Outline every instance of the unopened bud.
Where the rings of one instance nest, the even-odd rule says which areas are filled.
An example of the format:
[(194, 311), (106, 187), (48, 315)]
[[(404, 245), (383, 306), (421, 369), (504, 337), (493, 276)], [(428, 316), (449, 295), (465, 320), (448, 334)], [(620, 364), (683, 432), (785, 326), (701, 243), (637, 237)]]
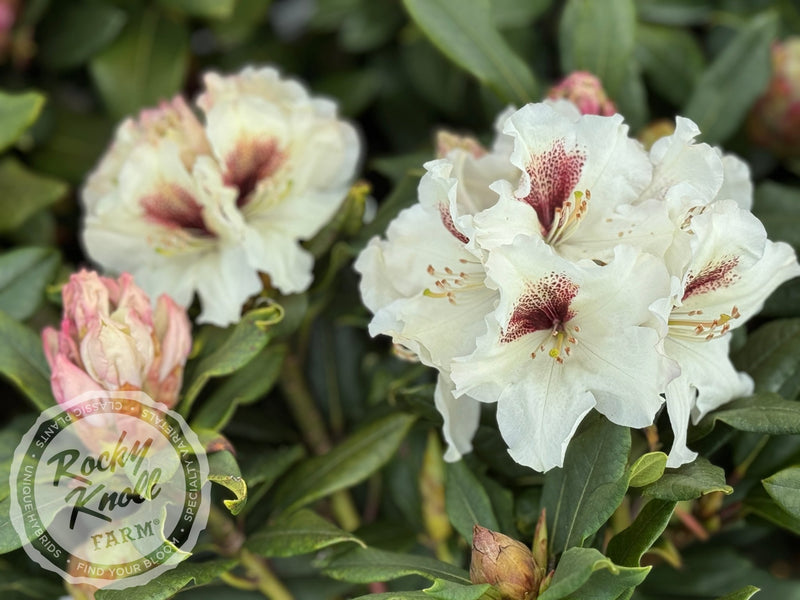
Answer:
[(782, 158), (793, 159), (800, 157), (800, 37), (792, 37), (781, 43), (774, 43), (772, 50), (772, 58), (773, 76), (765, 93), (757, 100), (752, 109), (747, 123), (748, 131), (752, 140)]
[(489, 583), (499, 590), (502, 600), (531, 600), (536, 598), (540, 582), (530, 549), (520, 542), (475, 524), (473, 531), (473, 540), (470, 570), (470, 578), (473, 583)]
[(445, 130), (439, 130), (436, 135), (436, 150), (438, 158), (442, 158), (448, 155), (452, 150), (457, 149), (465, 151), (474, 157), (479, 158), (487, 153), (486, 149), (474, 138), (466, 136), (460, 136)]
[(577, 107), (581, 114), (589, 114), (610, 116), (616, 113), (616, 107), (606, 94), (599, 79), (591, 73), (583, 71), (577, 71), (570, 74), (548, 91), (547, 98), (555, 100), (560, 99), (567, 99)]

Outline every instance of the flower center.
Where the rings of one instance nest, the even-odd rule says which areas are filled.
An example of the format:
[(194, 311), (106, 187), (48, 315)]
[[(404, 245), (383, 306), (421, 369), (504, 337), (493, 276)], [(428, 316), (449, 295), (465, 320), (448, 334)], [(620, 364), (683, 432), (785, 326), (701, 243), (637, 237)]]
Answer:
[(715, 318), (709, 319), (704, 315), (703, 311), (698, 309), (686, 311), (674, 307), (668, 322), (670, 335), (694, 341), (707, 341), (725, 334), (731, 329), (730, 320), (738, 319), (741, 315), (735, 304), (728, 313), (722, 313)]
[(261, 180), (271, 176), (285, 161), (285, 154), (279, 149), (275, 140), (244, 139), (238, 143), (236, 149), (227, 156), (225, 161), (226, 167), (225, 184), (237, 186), (239, 193), (236, 206), (241, 208), (249, 202), (251, 194)]
[(563, 139), (556, 141), (550, 149), (532, 157), (526, 169), (530, 182), (530, 189), (528, 195), (520, 200), (526, 202), (536, 211), (543, 237), (551, 244), (556, 244), (572, 233), (580, 218), (585, 214), (589, 197), (588, 191), (584, 199), (582, 192), (573, 193), (580, 178), (586, 157), (584, 153), (577, 149), (568, 152)]
[(201, 237), (213, 236), (206, 226), (202, 214), (202, 207), (189, 192), (177, 184), (168, 183), (162, 185), (153, 193), (141, 198), (140, 203), (146, 219), (152, 222), (172, 229), (183, 230)]
[[(456, 294), (469, 289), (484, 288), (483, 277), (479, 278), (474, 274), (463, 271), (456, 272), (447, 265), (443, 270), (438, 270), (431, 265), (428, 265), (427, 270), (428, 274), (436, 278), (432, 289), (427, 287), (423, 293), (426, 297), (437, 298), (446, 298), (450, 304), (456, 305)], [(459, 259), (459, 263), (466, 264), (472, 262), (466, 259)]]
[(530, 285), (528, 289), (516, 303), (506, 329), (501, 338), (501, 342), (506, 343), (514, 341), (526, 335), (541, 331), (549, 331), (550, 335), (544, 339), (530, 355), (534, 360), (540, 352), (545, 352), (560, 364), (564, 362), (564, 356), (570, 356), (571, 347), (577, 344), (577, 339), (573, 334), (579, 333), (580, 327), (571, 322), (575, 315), (570, 305), (578, 291), (579, 287), (563, 274), (551, 273), (550, 275)]

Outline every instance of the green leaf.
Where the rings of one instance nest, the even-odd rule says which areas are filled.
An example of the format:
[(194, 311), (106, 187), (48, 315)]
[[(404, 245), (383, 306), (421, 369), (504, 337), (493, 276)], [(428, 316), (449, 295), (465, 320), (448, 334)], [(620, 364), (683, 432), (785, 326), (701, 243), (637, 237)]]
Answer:
[(541, 505), (546, 508), (551, 553), (557, 554), (573, 546), (579, 546), (602, 526), (620, 504), (628, 486), (626, 466), (631, 443), (629, 429), (612, 424), (604, 418), (598, 416), (590, 425), (572, 439), (567, 450), (563, 468), (556, 468), (546, 474)]
[(0, 554), (4, 554), (22, 547), (23, 543), (15, 528), (11, 522), (10, 515), (10, 508), (12, 500), (10, 495), (0, 500)]
[(453, 463), (445, 463), (445, 496), (446, 510), (451, 522), (456, 530), (471, 544), (474, 524), (480, 525), (493, 531), (498, 531), (500, 527), (492, 508), (490, 499), (486, 491), (479, 481), (468, 468), (465, 462), (463, 460)]
[(761, 589), (754, 586), (747, 586), (743, 588), (725, 595), (725, 596), (719, 598), (716, 600), (748, 600), (754, 596)]
[(727, 494), (732, 493), (733, 489), (725, 483), (725, 474), (723, 469), (713, 465), (701, 456), (693, 462), (682, 466), (676, 469), (667, 469), (664, 475), (656, 482), (643, 489), (643, 494), (650, 497), (670, 501), (682, 501), (695, 499), (709, 493), (718, 491)]
[(28, 247), (13, 250), (0, 255), (0, 309), (16, 320), (25, 320), (35, 312), (44, 297), (45, 288), (53, 279), (60, 263), (59, 253), (53, 248)]
[(357, 597), (353, 600), (430, 600), (431, 597), (423, 591), (393, 591), (391, 592), (376, 593)]
[(650, 484), (658, 480), (663, 475), (666, 465), (668, 456), (662, 452), (651, 452), (643, 455), (631, 466), (629, 474), (629, 487), (642, 487)]
[(243, 367), (217, 387), (212, 392), (196, 413), (191, 423), (194, 428), (220, 430), (224, 428), (233, 416), (237, 407), (255, 402), (266, 395), (272, 388), (278, 379), (283, 361), (288, 351), (284, 344), (274, 344), (266, 347)]
[(191, 16), (210, 19), (221, 20), (229, 18), (233, 13), (236, 0), (158, 0), (158, 4), (165, 8), (179, 11)]
[(501, 29), (509, 28), (507, 29), (526, 27), (549, 9), (552, 4), (552, 0), (490, 0), (491, 6), (491, 14), (495, 26)]
[(50, 385), (50, 370), (44, 355), (40, 338), (32, 330), (17, 322), (4, 312), (0, 310), (0, 373), (14, 384), (20, 391), (24, 393), (37, 409), (43, 410), (55, 404)]
[(0, 232), (6, 232), (16, 229), (37, 212), (54, 203), (64, 196), (67, 191), (67, 185), (55, 179), (41, 175), (27, 169), (12, 157), (7, 157), (0, 162)]
[(455, 3), (445, 0), (403, 0), (404, 5), (414, 21), (440, 51), (462, 68), (468, 71), (505, 101), (520, 105), (537, 100), (539, 96), (538, 86), (533, 74), (524, 62), (517, 56), (494, 26), (488, 0), (465, 0)]
[(138, 600), (165, 600), (172, 597), (178, 592), (192, 583), (196, 586), (206, 585), (234, 567), (238, 561), (230, 558), (223, 558), (200, 563), (198, 562), (183, 561), (174, 568), (163, 573), (147, 583), (141, 586), (119, 590), (100, 589), (95, 592), (95, 599), (100, 600), (127, 600), (134, 597)]
[(70, 2), (54, 3), (41, 25), (37, 30), (37, 37), (41, 41), (37, 58), (47, 67), (54, 69), (63, 69), (76, 67), (84, 63), (114, 40), (121, 31), (127, 19), (126, 12), (110, 4), (74, 0)]
[(209, 475), (207, 479), (230, 490), (234, 495), (235, 499), (225, 499), (224, 504), (234, 516), (240, 513), (247, 501), (247, 484), (241, 474), (238, 463), (231, 452), (223, 450), (208, 454)]
[(800, 466), (793, 466), (782, 470), (762, 481), (763, 486), (769, 495), (780, 507), (795, 518), (800, 519)]
[(677, 502), (655, 499), (651, 499), (642, 509), (639, 514), (631, 525), (613, 537), (609, 542), (607, 549), (608, 556), (617, 564), (624, 566), (639, 566), (642, 555), (655, 543), (668, 524)]
[(115, 41), (93, 57), (90, 63), (90, 73), (107, 107), (114, 117), (121, 118), (132, 114), (142, 108), (170, 98), (181, 90), (189, 64), (189, 38), (185, 26), (172, 21), (154, 10), (148, 10), (140, 15), (132, 17)]
[(771, 75), (770, 47), (777, 34), (778, 23), (774, 12), (765, 12), (751, 19), (702, 74), (682, 113), (696, 122), (702, 132), (704, 141), (711, 143), (721, 143), (731, 136), (740, 126), (749, 108), (766, 87)]
[(250, 551), (265, 557), (285, 557), (305, 554), (338, 544), (345, 543), (355, 543), (361, 546), (366, 547), (356, 536), (340, 529), (310, 510), (306, 509), (301, 509), (296, 512), (279, 516), (276, 520), (249, 536), (245, 546)]
[(409, 575), (418, 575), (431, 580), (439, 579), (467, 585), (471, 584), (468, 573), (462, 569), (429, 557), (413, 554), (405, 554), (381, 550), (374, 548), (362, 548), (358, 547), (336, 555), (322, 563), (322, 572), (335, 579), (358, 583), (370, 583), (376, 581), (386, 581)]
[(705, 434), (711, 430), (718, 421), (723, 422), (738, 430), (756, 433), (763, 433), (775, 435), (800, 433), (800, 402), (787, 400), (773, 393), (760, 393), (750, 397), (734, 400), (706, 416), (697, 426), (697, 433), (692, 432), (692, 437), (697, 437)]
[(677, 106), (684, 105), (701, 74), (705, 66), (702, 52), (694, 36), (687, 30), (668, 27), (648, 25), (641, 23), (637, 25), (636, 34), (635, 56), (652, 86), (658, 93)]
[(756, 515), (796, 535), (800, 535), (800, 519), (789, 513), (785, 510), (762, 488), (755, 488), (747, 497), (744, 502), (744, 514), (751, 513)]
[(187, 391), (179, 409), (182, 414), (187, 414), (199, 393), (210, 378), (223, 376), (235, 372), (246, 365), (264, 348), (271, 336), (270, 326), (281, 321), (283, 314), (282, 308), (276, 304), (252, 310), (245, 314), (237, 324), (230, 328), (230, 332), (223, 343), (212, 352), (199, 358), (196, 363), (192, 364), (189, 371)]
[(539, 596), (538, 600), (584, 600), (592, 598), (603, 599), (615, 599), (627, 590), (635, 587), (645, 579), (651, 567), (619, 567), (594, 548), (570, 548), (562, 556), (557, 567), (551, 584), (544, 593)]
[(800, 249), (800, 188), (771, 181), (766, 181), (756, 187), (753, 209), (754, 214), (761, 220), (771, 240), (784, 241), (792, 245), (796, 251)]
[(580, 70), (589, 71), (601, 79), (604, 87), (612, 99), (616, 99), (628, 75), (627, 70), (634, 49), (635, 35), (635, 9), (632, 0), (606, 0), (599, 2), (592, 0), (568, 0), (564, 8), (559, 26), (559, 47), (561, 55), (561, 67), (564, 74)]
[(637, 0), (637, 8), (640, 20), (665, 25), (687, 26), (705, 24), (709, 21), (713, 10), (710, 0)]
[(13, 145), (30, 126), (36, 121), (45, 103), (45, 96), (36, 92), (29, 92), (10, 94), (0, 91), (0, 152)]
[(436, 579), (430, 587), (425, 589), (424, 592), (430, 600), (500, 600), (499, 592), (488, 583), (473, 585), (463, 585), (440, 579)]
[(745, 371), (753, 377), (756, 391), (776, 392), (787, 398), (795, 398), (800, 390), (800, 382), (796, 377), (800, 364), (800, 319), (780, 319), (766, 324), (748, 336), (747, 343), (732, 357), (736, 367)]
[(299, 465), (280, 485), (276, 492), (276, 505), (283, 511), (289, 511), (324, 497), (332, 493), (356, 484), (365, 479), (384, 465), (396, 451), (415, 419), (412, 415), (397, 413), (383, 418), (360, 429), (342, 442), (325, 455), (312, 458)]

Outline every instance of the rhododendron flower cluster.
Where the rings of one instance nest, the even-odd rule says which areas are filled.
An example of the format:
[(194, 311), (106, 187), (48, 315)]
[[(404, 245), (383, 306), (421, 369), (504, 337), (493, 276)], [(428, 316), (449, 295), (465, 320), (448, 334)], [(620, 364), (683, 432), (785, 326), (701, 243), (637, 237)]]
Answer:
[(261, 275), (269, 276), (269, 284), (286, 294), (304, 291), (312, 281), (313, 258), (299, 243), (315, 235), (340, 207), (353, 177), (359, 153), (359, 140), (353, 127), (337, 118), (335, 103), (313, 97), (296, 81), (281, 78), (273, 68), (246, 68), (238, 75), (223, 77), (214, 73), (207, 74), (197, 104), (205, 116), (202, 123), (180, 96), (121, 124), (111, 147), (89, 179), (83, 193), (86, 216), (83, 238), (89, 257), (107, 269), (130, 272), (150, 295), (168, 293), (180, 304), (187, 307), (197, 292), (203, 308), (198, 320), (224, 326), (239, 320), (242, 304), (265, 286)]
[(48, 326), (42, 333), (45, 355), (51, 369), (51, 387), (56, 400), (62, 404), (68, 403), (83, 393), (95, 391), (141, 390), (157, 401), (171, 408), (176, 403), (182, 382), (184, 366), (191, 348), (191, 327), (185, 311), (166, 295), (159, 297), (154, 311), (147, 295), (135, 285), (130, 274), (124, 274), (117, 280), (99, 276), (94, 272), (83, 270), (72, 275), (62, 290), (64, 312), (59, 331)]
[(582, 419), (594, 408), (616, 424), (637, 428), (651, 425), (665, 402), (674, 431), (669, 467), (691, 461), (695, 455), (685, 444), (688, 422), (753, 389), (751, 378), (736, 371), (729, 358), (730, 331), (754, 315), (774, 288), (800, 272), (793, 250), (788, 245), (769, 241), (760, 222), (749, 211), (753, 190), (744, 162), (694, 139), (700, 133), (692, 121), (678, 117), (674, 133), (657, 141), (648, 152), (630, 136), (622, 117), (583, 114), (564, 100), (527, 106), (499, 117), (494, 147), (485, 150), (473, 143), (439, 143), (443, 157), (427, 163), (419, 186), (418, 203), (397, 215), (383, 239), (373, 238), (357, 260), (363, 301), (374, 314), (370, 334), (386, 334), (440, 372), (434, 398), (443, 418), (449, 461), (470, 451), (482, 403), (497, 403), (498, 427), (515, 461), (541, 471), (562, 465), (566, 448)]

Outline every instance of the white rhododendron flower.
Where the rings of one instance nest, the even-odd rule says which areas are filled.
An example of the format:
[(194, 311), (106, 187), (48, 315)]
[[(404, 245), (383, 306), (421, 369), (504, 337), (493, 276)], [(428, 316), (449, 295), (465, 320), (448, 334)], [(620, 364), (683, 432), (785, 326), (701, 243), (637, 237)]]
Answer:
[(746, 163), (695, 140), (700, 131), (692, 121), (678, 117), (674, 132), (655, 142), (649, 152), (631, 138), (621, 116), (584, 115), (563, 102), (528, 105), (498, 119), (498, 140), (492, 153), (486, 153), (472, 140), (440, 136), (439, 145), (448, 155), (427, 164), (419, 189), (419, 203), (400, 213), (390, 225), (385, 240), (373, 239), (356, 262), (364, 302), (374, 314), (369, 333), (388, 335), (440, 372), (433, 401), (443, 416), (448, 461), (469, 451), (479, 418), (479, 403), (497, 403), (497, 425), (515, 461), (541, 471), (562, 465), (569, 442), (585, 415), (593, 408), (615, 423), (635, 428), (651, 425), (665, 401), (675, 435), (668, 463), (673, 468), (697, 456), (686, 446), (687, 426), (728, 401), (752, 392), (752, 380), (735, 369), (728, 356), (731, 330), (759, 311), (768, 295), (784, 281), (800, 274), (794, 253), (788, 245), (768, 241), (762, 224), (750, 213), (752, 185)]
[(198, 293), (203, 310), (198, 320), (224, 326), (238, 320), (242, 304), (264, 286), (259, 274), (267, 275), (271, 284), (284, 294), (305, 291), (312, 281), (313, 258), (299, 244), (316, 234), (338, 209), (352, 181), (359, 153), (359, 140), (353, 127), (338, 118), (333, 102), (312, 97), (298, 82), (281, 78), (276, 70), (247, 68), (237, 75), (225, 77), (212, 73), (205, 76), (205, 90), (196, 101), (205, 116), (202, 123), (181, 97), (141, 114), (138, 120), (128, 119), (118, 129), (113, 144), (87, 182), (83, 194), (86, 217), (83, 239), (90, 258), (109, 270), (130, 272), (150, 295), (167, 293), (186, 307)]

